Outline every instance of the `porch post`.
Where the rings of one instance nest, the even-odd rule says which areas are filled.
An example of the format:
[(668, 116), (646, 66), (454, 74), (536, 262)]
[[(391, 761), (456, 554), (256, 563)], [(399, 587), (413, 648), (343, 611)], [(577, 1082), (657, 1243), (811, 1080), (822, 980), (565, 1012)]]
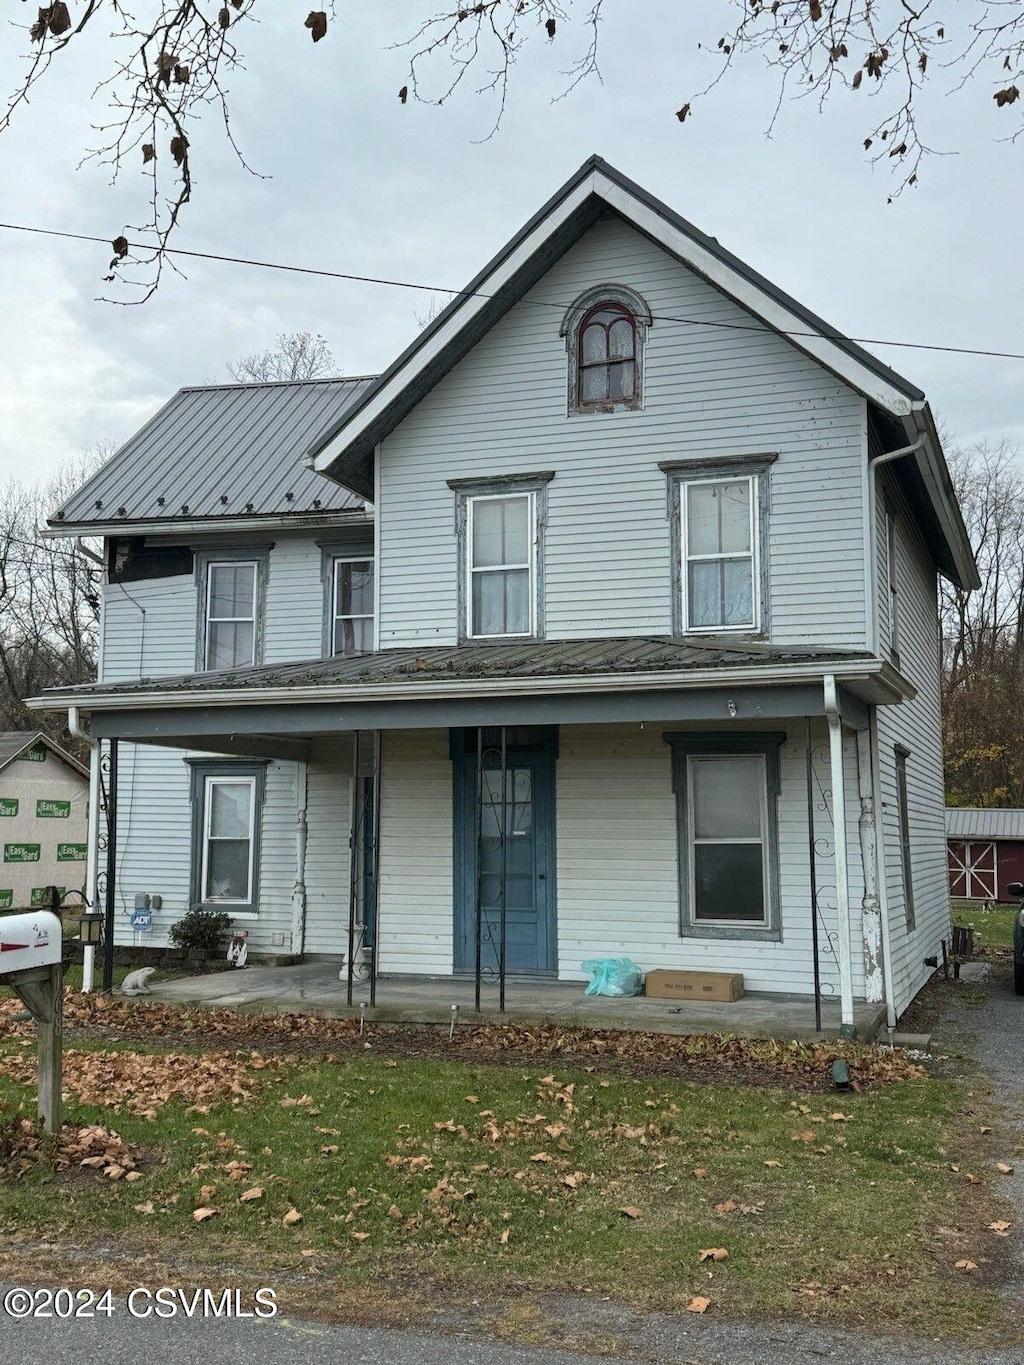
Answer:
[(834, 853), (835, 861), (836, 903), (840, 978), (841, 1036), (852, 1037), (856, 1035), (853, 1007), (851, 938), (849, 908), (848, 857), (846, 820), (847, 816), (843, 754), (843, 728), (838, 706), (838, 694), (834, 675), (826, 675), (824, 679), (824, 701), (829, 730)]
[[(97, 895), (101, 798), (101, 745), (93, 739), (90, 745), (90, 760), (88, 812), (87, 853), (85, 897), (88, 911), (94, 914), (97, 910)], [(82, 993), (91, 993), (94, 987), (96, 946), (88, 943), (84, 948)]]
[(109, 740), (109, 758), (110, 772), (106, 806), (107, 828), (104, 943), (103, 990), (108, 992), (113, 989), (113, 966), (115, 923), (115, 898), (118, 756), (119, 742), (116, 737)]
[(805, 718), (807, 814), (808, 820), (809, 871), (811, 899), (811, 934), (813, 961), (815, 1028), (820, 1033), (822, 1026), (818, 918), (818, 900), (814, 806), (813, 754), (810, 716)]
[(864, 953), (866, 1000), (880, 1003), (884, 998), (882, 926), (878, 882), (877, 824), (873, 790), (870, 739), (868, 731), (857, 731), (858, 784), (860, 804), (859, 832), (863, 875), (862, 923)]
[[(372, 847), (370, 864), (371, 870), (373, 917), (370, 953), (370, 1005), (375, 1007), (379, 962), (380, 928), (380, 858), (382, 743), (380, 730), (376, 728), (373, 732), (372, 746), (373, 759), (371, 830)], [(366, 931), (366, 899), (364, 893), (364, 936)]]

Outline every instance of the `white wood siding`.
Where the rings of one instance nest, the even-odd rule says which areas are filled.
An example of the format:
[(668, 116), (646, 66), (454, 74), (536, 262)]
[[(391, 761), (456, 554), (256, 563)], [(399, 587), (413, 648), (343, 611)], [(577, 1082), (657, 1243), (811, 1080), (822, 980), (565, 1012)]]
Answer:
[[(880, 829), (884, 853), (896, 1011), (903, 1012), (931, 973), (923, 958), (941, 951), (940, 940), (950, 934), (950, 920), (945, 831), (936, 570), (902, 499), (894, 492), (898, 513), (896, 529), (900, 666), (919, 691), (915, 701), (877, 709), (879, 773), (882, 805)], [(908, 932), (901, 858), (894, 747), (898, 743), (911, 752), (906, 764), (916, 928)]]
[[(750, 331), (751, 317), (620, 220), (608, 216), (586, 234), (435, 389), (382, 445), (380, 457), (381, 647), (453, 642), (457, 635), (454, 497), (445, 480), (551, 470), (546, 558), (546, 634), (551, 638), (668, 633), (671, 628), (671, 570), (666, 480), (657, 462), (711, 456), (779, 452), (771, 477), (771, 635), (777, 641), (859, 646), (865, 641), (864, 475), (866, 459), (866, 408), (862, 399), (774, 333)], [(645, 403), (642, 411), (567, 417), (567, 361), (559, 308), (539, 304), (570, 304), (580, 293), (604, 281), (628, 285), (644, 295), (656, 318), (647, 341)], [(732, 328), (697, 326), (670, 318), (734, 324)]]
[(315, 738), (307, 770), (308, 833), (305, 876), (307, 899), (305, 949), (308, 954), (342, 955), (348, 952), (349, 851), (352, 749), (348, 736), (329, 739)]
[[(561, 726), (556, 783), (557, 903), (560, 978), (585, 980), (579, 963), (593, 956), (630, 955), (646, 970), (659, 966), (743, 972), (749, 991), (810, 994), (813, 987), (803, 720), (783, 724), (791, 739), (782, 748), (782, 793), (779, 804), (780, 875), (783, 910), (783, 941), (775, 943), (681, 939), (679, 935), (676, 811), (671, 782), (671, 753), (662, 735), (667, 725)], [(384, 736), (382, 780), (380, 964), (383, 973), (448, 974), (452, 969), (453, 907), (452, 864), (452, 771), (446, 731), (394, 732)], [(834, 877), (828, 795), (827, 735), (819, 722), (812, 738), (816, 757), (816, 830), (822, 855), (819, 861), (822, 978), (827, 994), (837, 994)], [(856, 764), (851, 743), (847, 753), (848, 830), (855, 995), (863, 997), (863, 957), (860, 928), (861, 872), (857, 837)]]
[[(679, 937), (676, 801), (672, 788), (670, 751), (662, 736), (666, 726), (561, 727), (557, 782), (559, 973), (565, 979), (586, 979), (579, 964), (590, 957), (629, 955), (646, 971), (658, 967), (743, 972), (748, 991), (803, 994), (813, 991), (805, 748), (802, 720), (782, 724), (789, 737), (780, 752), (782, 789), (778, 806), (782, 941), (766, 943)], [(831, 821), (825, 798), (828, 782), (827, 737), (819, 722), (811, 738), (816, 760), (816, 833), (823, 856), (818, 860), (822, 983), (827, 994), (838, 994), (838, 969), (828, 932), (835, 929), (834, 865), (831, 860)], [(863, 997), (863, 952), (857, 952), (862, 888), (855, 820), (849, 822), (855, 995)], [(857, 788), (852, 754), (847, 755), (848, 802)]]
[(389, 732), (382, 736), (379, 895), (379, 969), (386, 973), (450, 974), (453, 969), (453, 783), (447, 730)]

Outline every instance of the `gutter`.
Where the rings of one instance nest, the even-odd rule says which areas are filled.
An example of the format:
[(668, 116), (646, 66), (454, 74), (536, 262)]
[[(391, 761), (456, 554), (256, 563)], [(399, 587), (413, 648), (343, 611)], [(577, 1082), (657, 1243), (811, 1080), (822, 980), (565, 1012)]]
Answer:
[(962, 581), (959, 585), (968, 591), (980, 588), (981, 583), (971, 545), (945, 464), (941, 457), (941, 443), (929, 405), (925, 402), (912, 404), (910, 419), (925, 443), (924, 448), (918, 455), (918, 465), (950, 547)]
[(242, 516), (141, 521), (127, 521), (50, 523), (39, 531), (40, 540), (53, 540), (87, 536), (136, 536), (187, 537), (217, 533), (305, 530), (344, 525), (373, 525), (374, 517), (365, 510), (352, 510), (269, 516)]
[(829, 676), (820, 664), (799, 664), (767, 670), (756, 666), (647, 673), (528, 678), (456, 679), (368, 684), (247, 687), (119, 692), (73, 692), (28, 698), (24, 703), (29, 710), (47, 711), (72, 706), (90, 710), (129, 710), (174, 707), (178, 709), (256, 704), (289, 705), (377, 700), (443, 700), (458, 696), (508, 696), (589, 692), (688, 690), (703, 686), (726, 687), (736, 685), (784, 685), (810, 681), (819, 683), (827, 675), (840, 683), (859, 682), (881, 675), (878, 681), (893, 692), (895, 700), (913, 700), (917, 694), (913, 685), (883, 660), (872, 659)]

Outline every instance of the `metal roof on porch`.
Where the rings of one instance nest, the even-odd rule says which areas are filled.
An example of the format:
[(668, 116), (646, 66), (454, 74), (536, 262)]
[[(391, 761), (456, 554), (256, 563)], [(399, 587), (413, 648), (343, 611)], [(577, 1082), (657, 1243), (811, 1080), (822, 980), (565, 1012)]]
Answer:
[(72, 689), (56, 689), (45, 693), (45, 700), (55, 704), (75, 700), (87, 707), (90, 696), (118, 697), (139, 693), (160, 694), (301, 688), (339, 688), (436, 681), (486, 682), (506, 679), (591, 678), (611, 675), (622, 676), (713, 670), (772, 668), (806, 664), (830, 671), (872, 661), (870, 653), (803, 646), (781, 646), (726, 639), (700, 643), (662, 638), (614, 638), (565, 641), (525, 641), (387, 650), (369, 654), (214, 672), (205, 672), (111, 684), (102, 682)]

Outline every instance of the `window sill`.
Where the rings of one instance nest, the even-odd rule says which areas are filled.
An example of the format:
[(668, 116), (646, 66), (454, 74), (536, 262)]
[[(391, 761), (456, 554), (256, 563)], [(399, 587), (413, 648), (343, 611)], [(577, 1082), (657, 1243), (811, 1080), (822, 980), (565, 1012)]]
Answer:
[(709, 924), (686, 923), (680, 930), (680, 939), (684, 941), (690, 939), (701, 941), (711, 940), (759, 942), (782, 942), (782, 929), (770, 925), (713, 923)]

